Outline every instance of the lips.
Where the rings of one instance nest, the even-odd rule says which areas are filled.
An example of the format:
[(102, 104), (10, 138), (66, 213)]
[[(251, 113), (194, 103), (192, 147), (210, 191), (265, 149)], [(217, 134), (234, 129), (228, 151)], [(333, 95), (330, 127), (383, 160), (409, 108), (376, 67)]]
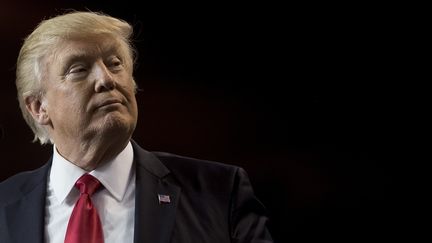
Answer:
[(118, 104), (123, 104), (122, 100), (114, 98), (109, 98), (111, 99), (106, 99), (99, 103), (97, 103), (96, 107), (97, 109), (100, 108), (111, 105)]

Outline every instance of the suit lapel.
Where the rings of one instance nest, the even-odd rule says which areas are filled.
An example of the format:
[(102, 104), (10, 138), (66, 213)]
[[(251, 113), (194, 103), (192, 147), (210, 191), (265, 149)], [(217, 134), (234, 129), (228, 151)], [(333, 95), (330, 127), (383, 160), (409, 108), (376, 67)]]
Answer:
[[(136, 159), (136, 196), (135, 219), (135, 242), (169, 243), (170, 241), (175, 221), (176, 211), (181, 188), (167, 181), (168, 169), (152, 154), (140, 148), (133, 142)], [(166, 202), (160, 202), (158, 195), (165, 197)]]
[(46, 165), (34, 172), (34, 174), (26, 184), (22, 188), (22, 197), (18, 200), (5, 206), (4, 211), (7, 224), (9, 235), (11, 239), (11, 242), (27, 242), (42, 243), (44, 238), (45, 201), (47, 181), (47, 171), (48, 173), (50, 163), (47, 163)]

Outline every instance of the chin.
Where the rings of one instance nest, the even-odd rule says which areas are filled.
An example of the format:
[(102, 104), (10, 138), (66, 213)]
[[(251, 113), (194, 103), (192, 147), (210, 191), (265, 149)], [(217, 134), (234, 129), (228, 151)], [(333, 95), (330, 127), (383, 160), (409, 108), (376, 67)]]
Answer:
[(124, 135), (126, 136), (130, 136), (134, 130), (135, 126), (136, 123), (132, 117), (123, 115), (121, 114), (116, 114), (110, 113), (112, 114), (108, 114), (100, 121), (96, 125), (101, 133), (105, 135), (114, 135), (114, 136), (119, 138)]

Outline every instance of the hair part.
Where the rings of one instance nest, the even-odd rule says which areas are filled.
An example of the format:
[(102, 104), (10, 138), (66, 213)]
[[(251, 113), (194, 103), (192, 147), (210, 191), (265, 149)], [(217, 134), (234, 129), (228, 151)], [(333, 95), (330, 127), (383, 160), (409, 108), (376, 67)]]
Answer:
[(42, 99), (44, 92), (42, 85), (42, 81), (47, 68), (44, 64), (54, 48), (59, 41), (95, 35), (107, 34), (120, 39), (128, 49), (129, 59), (127, 64), (133, 69), (135, 54), (136, 53), (131, 40), (133, 29), (131, 25), (123, 20), (115, 18), (99, 12), (86, 12), (74, 11), (41, 21), (32, 33), (26, 37), (19, 53), (17, 61), (16, 80), (17, 92), (20, 109), (26, 122), (32, 130), (34, 134), (34, 142), (38, 141), (42, 144), (53, 143), (46, 129), (35, 121), (26, 107), (26, 99), (30, 98), (35, 99)]

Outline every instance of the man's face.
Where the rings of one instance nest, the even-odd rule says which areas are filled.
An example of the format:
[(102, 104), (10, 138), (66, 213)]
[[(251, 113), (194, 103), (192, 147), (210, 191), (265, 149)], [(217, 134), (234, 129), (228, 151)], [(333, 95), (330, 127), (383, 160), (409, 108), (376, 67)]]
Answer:
[(111, 36), (97, 36), (61, 41), (57, 47), (53, 50), (53, 54), (47, 58), (45, 63), (47, 72), (42, 76), (42, 86), (45, 91), (41, 102), (49, 119), (50, 134), (55, 143), (60, 139), (75, 139), (79, 140), (108, 135), (111, 139), (115, 136), (130, 136), (135, 128), (137, 120), (137, 105), (135, 97), (135, 89), (132, 74), (132, 62), (124, 43)]

